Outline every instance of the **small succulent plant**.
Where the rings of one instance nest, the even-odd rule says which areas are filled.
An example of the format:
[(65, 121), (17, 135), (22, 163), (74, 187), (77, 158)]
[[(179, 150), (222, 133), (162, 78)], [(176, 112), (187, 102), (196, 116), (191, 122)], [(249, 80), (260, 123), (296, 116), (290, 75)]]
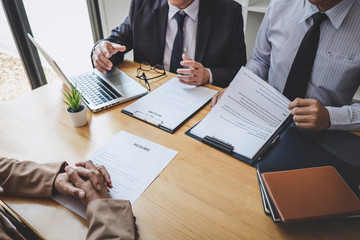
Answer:
[(68, 111), (73, 112), (73, 113), (81, 111), (81, 110), (85, 107), (81, 105), (81, 95), (75, 87), (73, 87), (72, 86), (71, 91), (66, 90), (63, 93), (66, 98), (67, 101), (64, 100), (64, 101), (68, 106)]

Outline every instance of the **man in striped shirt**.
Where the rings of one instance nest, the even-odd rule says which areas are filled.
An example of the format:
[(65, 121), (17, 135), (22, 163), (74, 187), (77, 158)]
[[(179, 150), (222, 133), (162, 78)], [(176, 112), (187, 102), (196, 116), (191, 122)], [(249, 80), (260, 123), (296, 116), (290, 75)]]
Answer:
[[(289, 108), (292, 112), (294, 120), (297, 126), (314, 131), (318, 131), (326, 129), (337, 130), (360, 130), (360, 104), (351, 104), (354, 95), (360, 83), (360, 0), (272, 0), (266, 13), (258, 33), (253, 53), (246, 66), (250, 70), (270, 84), (279, 91), (283, 92), (291, 67), (303, 38), (306, 33), (313, 24), (312, 16), (319, 11), (325, 13), (328, 17), (320, 24), (320, 37), (315, 59), (304, 99), (299, 97), (290, 103)], [(223, 93), (219, 93), (212, 101), (213, 106)]]

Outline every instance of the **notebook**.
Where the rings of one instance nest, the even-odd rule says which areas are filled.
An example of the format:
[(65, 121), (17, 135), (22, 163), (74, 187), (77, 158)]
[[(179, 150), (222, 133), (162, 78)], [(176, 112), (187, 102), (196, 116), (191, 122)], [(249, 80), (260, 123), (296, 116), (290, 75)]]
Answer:
[(266, 191), (280, 218), (283, 223), (308, 220), (345, 216), (360, 215), (360, 201), (351, 189), (341, 177), (334, 167), (330, 166), (324, 166), (320, 167), (306, 168), (300, 169), (262, 173), (261, 175)]
[(105, 75), (96, 69), (94, 69), (88, 72), (80, 74), (76, 76), (68, 78), (63, 72), (53, 58), (48, 54), (45, 51), (34, 39), (29, 33), (28, 37), (44, 57), (67, 87), (70, 88), (73, 86), (81, 93), (83, 102), (85, 103), (92, 112), (98, 112), (141, 96), (145, 95), (148, 91), (133, 79), (128, 76), (122, 71), (115, 67)]

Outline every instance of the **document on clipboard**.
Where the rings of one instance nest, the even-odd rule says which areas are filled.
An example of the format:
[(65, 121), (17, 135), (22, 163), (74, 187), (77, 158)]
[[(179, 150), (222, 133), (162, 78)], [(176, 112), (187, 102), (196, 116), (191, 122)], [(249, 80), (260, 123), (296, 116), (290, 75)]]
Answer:
[(123, 109), (122, 112), (160, 128), (168, 132), (173, 133), (184, 123), (210, 101), (213, 96), (218, 92), (215, 90), (200, 86), (191, 86), (180, 83), (177, 78), (173, 78), (156, 89)]
[(291, 119), (291, 114), (288, 108), (289, 100), (279, 92), (263, 80), (245, 68), (244, 66), (238, 73), (225, 92), (222, 97), (205, 118), (186, 134), (197, 138), (203, 142), (230, 154), (234, 153), (241, 156), (240, 158), (248, 159), (247, 163), (252, 163), (259, 153), (266, 151), (266, 148), (271, 146), (279, 137), (278, 133)]

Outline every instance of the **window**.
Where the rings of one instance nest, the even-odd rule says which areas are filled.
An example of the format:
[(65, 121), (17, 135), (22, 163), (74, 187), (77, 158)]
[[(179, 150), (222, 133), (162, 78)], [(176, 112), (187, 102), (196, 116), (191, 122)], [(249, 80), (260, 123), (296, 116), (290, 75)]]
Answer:
[[(6, 88), (2, 85), (3, 79), (10, 82), (11, 78), (1, 73), (0, 84), (1, 97), (3, 92), (17, 92), (17, 96), (24, 92), (17, 91), (23, 87), (27, 91), (38, 87), (53, 79), (58, 78), (45, 59), (40, 61), (39, 55), (36, 49), (27, 38), (27, 32), (31, 33), (47, 52), (55, 59), (66, 75), (70, 76), (80, 72), (88, 71), (92, 67), (90, 59), (90, 52), (94, 44), (93, 38), (97, 39), (102, 38), (102, 30), (97, 26), (101, 26), (99, 15), (98, 0), (89, 0), (73, 1), (69, 0), (57, 1), (35, 0), (2, 0), (2, 7), (0, 11), (6, 13), (7, 19), (5, 18), (4, 14), (0, 14), (0, 29), (1, 33), (0, 40), (0, 63), (1, 71), (13, 72), (15, 69), (21, 71), (23, 75), (12, 81), (14, 84)], [(10, 98), (6, 97), (0, 101), (8, 100)], [(10, 52), (10, 56), (4, 54), (8, 52)], [(24, 67), (20, 66), (23, 61)], [(10, 27), (13, 30), (11, 35)], [(95, 30), (93, 35), (92, 27)], [(88, 9), (88, 5), (90, 10), (90, 15)]]

